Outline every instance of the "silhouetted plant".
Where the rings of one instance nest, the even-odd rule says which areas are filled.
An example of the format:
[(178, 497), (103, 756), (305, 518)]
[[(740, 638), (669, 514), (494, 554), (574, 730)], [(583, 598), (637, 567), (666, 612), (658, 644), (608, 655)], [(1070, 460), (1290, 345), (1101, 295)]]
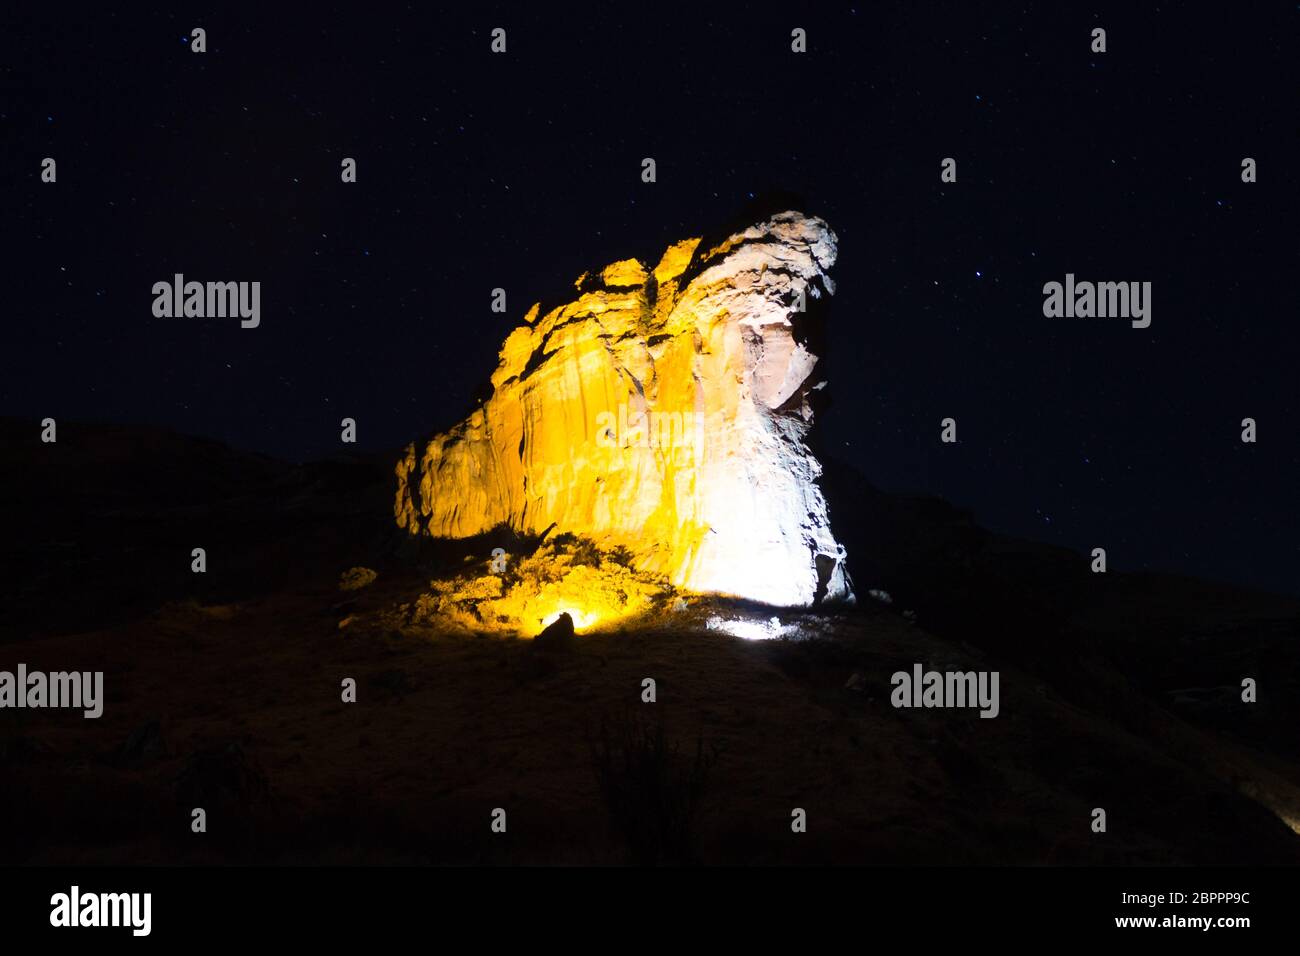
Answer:
[(687, 865), (697, 863), (696, 821), (711, 769), (717, 758), (717, 747), (707, 748), (702, 735), (697, 737), (693, 757), (682, 755), (680, 742), (669, 742), (662, 718), (653, 723), (628, 711), (620, 719), (602, 718), (597, 735), (589, 741), (593, 766), (614, 832), (624, 840), (631, 864), (640, 865)]

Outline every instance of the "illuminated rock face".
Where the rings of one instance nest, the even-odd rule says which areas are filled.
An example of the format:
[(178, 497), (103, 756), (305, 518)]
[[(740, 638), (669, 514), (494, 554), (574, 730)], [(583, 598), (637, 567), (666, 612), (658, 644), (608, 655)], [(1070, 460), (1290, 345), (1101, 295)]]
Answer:
[(671, 246), (653, 269), (631, 259), (579, 277), (575, 299), (544, 314), (536, 304), (504, 342), (490, 397), (469, 418), (421, 448), (411, 445), (397, 467), (396, 521), (410, 533), (459, 539), (506, 525), (526, 534), (567, 531), (593, 539), (602, 549), (626, 548), (638, 569), (666, 576), (681, 589), (722, 593), (787, 607), (852, 598), (843, 549), (832, 537), (825, 500), (815, 482), (821, 468), (802, 441), (813, 420), (808, 398), (817, 357), (802, 344), (800, 300), (808, 304), (835, 290), (827, 272), (836, 259), (836, 238), (824, 221), (788, 211), (731, 236), (712, 249), (691, 238)]

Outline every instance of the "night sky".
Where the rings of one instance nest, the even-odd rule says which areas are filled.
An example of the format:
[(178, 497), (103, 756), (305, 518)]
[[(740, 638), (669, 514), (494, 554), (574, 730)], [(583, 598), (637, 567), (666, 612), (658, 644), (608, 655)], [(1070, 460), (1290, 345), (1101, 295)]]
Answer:
[[(1160, 568), (1300, 594), (1295, 488), (1300, 472), (1296, 424), (1295, 5), (1169, 4), (1135, 13), (1132, 3), (1063, 6), (872, 4), (665, 7), (601, 5), (582, 15), (472, 4), (453, 14), (419, 3), (389, 13), (361, 4), (298, 13), (177, 4), (155, 13), (39, 14), (37, 3), (4, 13), (0, 113), (5, 321), (0, 359), (0, 415), (162, 425), (295, 461), (340, 454), (340, 418), (357, 418), (360, 451), (390, 450), (463, 418), (494, 366), (502, 339), (534, 301), (563, 302), (580, 272), (634, 254), (653, 263), (668, 243), (715, 229), (773, 190), (802, 196), (802, 211), (826, 218), (841, 240), (826, 366), (832, 404), (816, 425), (820, 453), (845, 458), (882, 489), (939, 494), (999, 531), (1078, 548), (1106, 547), (1112, 569)], [(262, 327), (244, 331), (236, 320), (154, 319), (151, 286), (179, 271), (189, 279), (262, 281)], [(1122, 319), (1045, 319), (1041, 286), (1070, 272), (1082, 280), (1152, 281), (1152, 327), (1138, 331)], [(940, 444), (940, 419), (957, 418), (959, 445)], [(207, 30), (208, 52), (194, 55), (187, 44), (193, 26)], [(958, 183), (940, 183), (940, 160), (958, 159)], [(340, 183), (340, 160), (357, 158), (358, 183)], [(1258, 445), (1239, 441), (1245, 416), (1259, 421)], [(489, 32), (505, 27), (509, 52), (492, 55)], [(57, 184), (39, 181), (44, 156), (58, 160)], [(792, 28), (807, 29), (809, 52), (790, 52)], [(1090, 31), (1105, 27), (1109, 52), (1092, 54)], [(509, 312), (490, 311), (492, 288), (507, 289)], [(1258, 183), (1240, 181), (1245, 156), (1258, 160)], [(656, 159), (658, 182), (641, 182), (642, 158)]]

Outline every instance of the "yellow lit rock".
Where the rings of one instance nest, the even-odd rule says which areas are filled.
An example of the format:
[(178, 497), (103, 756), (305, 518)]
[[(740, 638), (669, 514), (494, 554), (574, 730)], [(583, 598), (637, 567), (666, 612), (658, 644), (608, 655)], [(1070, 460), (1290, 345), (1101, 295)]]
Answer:
[[(654, 268), (626, 259), (578, 278), (576, 299), (543, 313), (536, 304), (503, 344), (490, 398), (459, 425), (418, 447), (412, 444), (397, 465), (396, 521), (412, 535), (464, 538), (504, 525), (534, 536), (550, 528), (583, 536), (603, 550), (625, 549), (635, 569), (687, 590), (722, 593), (789, 607), (852, 597), (843, 548), (832, 538), (825, 500), (815, 482), (821, 469), (802, 441), (813, 418), (807, 394), (820, 383), (810, 378), (817, 360), (798, 334), (807, 317), (798, 308), (835, 291), (828, 271), (836, 257), (836, 237), (822, 220), (787, 211), (706, 249), (694, 238), (671, 245)], [(580, 616), (554, 593), (530, 598)], [(546, 610), (530, 604), (522, 617)]]

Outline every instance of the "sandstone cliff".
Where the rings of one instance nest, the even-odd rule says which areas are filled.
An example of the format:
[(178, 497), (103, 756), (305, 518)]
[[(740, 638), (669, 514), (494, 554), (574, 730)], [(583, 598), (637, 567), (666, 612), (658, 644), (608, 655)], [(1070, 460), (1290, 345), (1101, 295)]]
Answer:
[(396, 521), (411, 534), (458, 538), (471, 536), (504, 524), (522, 533), (570, 532), (590, 538), (602, 549), (625, 548), (639, 570), (663, 575), (680, 589), (724, 593), (786, 607), (852, 598), (843, 549), (832, 536), (825, 499), (815, 483), (821, 468), (802, 441), (813, 421), (808, 395), (820, 383), (811, 377), (817, 360), (804, 342), (805, 305), (835, 291), (828, 272), (836, 257), (836, 237), (823, 220), (786, 211), (705, 249), (698, 238), (672, 244), (652, 269), (632, 258), (579, 277), (575, 299), (543, 314), (535, 304), (503, 344), (491, 396), (463, 422), (420, 447), (411, 444), (397, 466)]

